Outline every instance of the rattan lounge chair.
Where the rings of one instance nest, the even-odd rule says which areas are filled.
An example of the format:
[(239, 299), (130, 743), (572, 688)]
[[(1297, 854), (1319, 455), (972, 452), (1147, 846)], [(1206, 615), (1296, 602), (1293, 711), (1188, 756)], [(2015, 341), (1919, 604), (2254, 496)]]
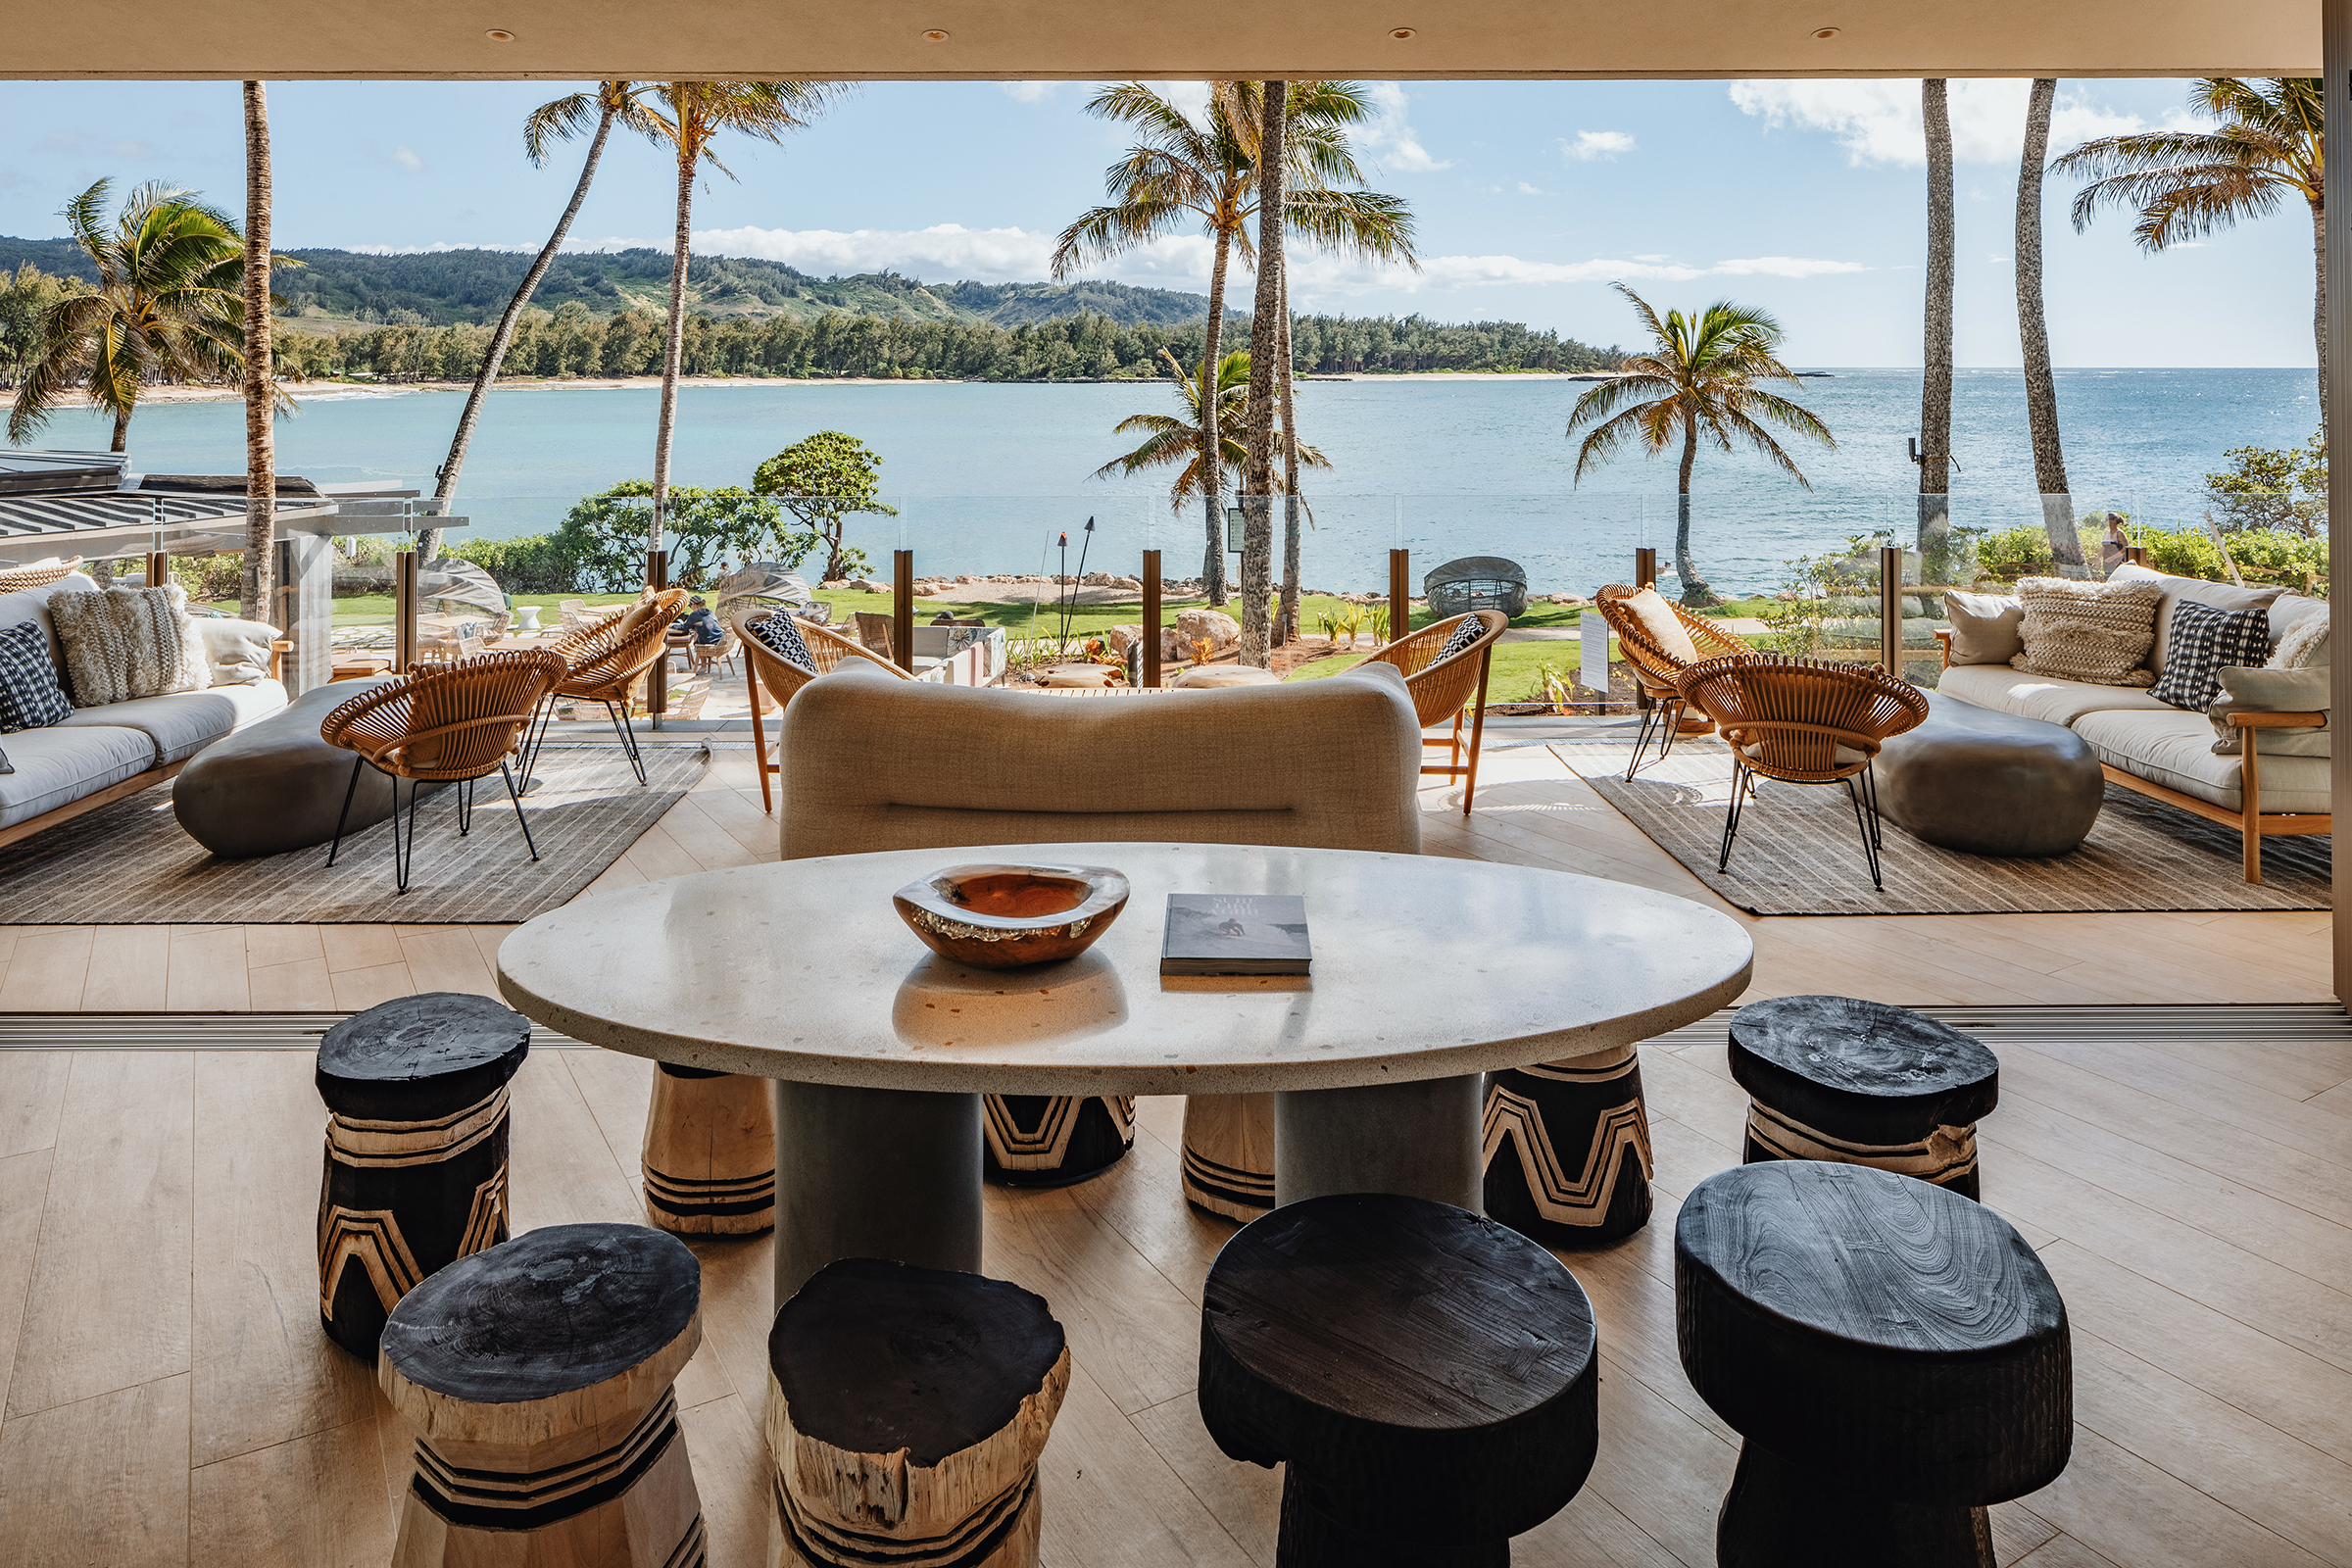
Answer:
[[(1493, 646), (1509, 622), (1499, 610), (1480, 610), (1435, 622), (1376, 650), (1362, 662), (1391, 663), (1404, 674), (1423, 730), (1452, 721), (1447, 737), (1424, 739), (1424, 745), (1447, 747), (1446, 763), (1421, 766), (1421, 774), (1464, 778), (1464, 816), (1471, 812)], [(1436, 657), (1461, 621), (1476, 618), (1484, 628), (1475, 641), (1440, 662)], [(1469, 740), (1462, 739), (1464, 709), (1471, 713)]]
[(1756, 657), (1754, 649), (1705, 617), (1697, 616), (1659, 596), (1658, 602), (1671, 612), (1690, 647), (1687, 653), (1680, 647), (1671, 648), (1625, 603), (1644, 590), (1623, 584), (1610, 584), (1597, 590), (1593, 604), (1619, 646), (1645, 699), (1636, 747), (1624, 776), (1630, 781), (1643, 764), (1642, 758), (1653, 739), (1662, 740), (1653, 763), (1670, 754), (1685, 717), (1685, 700), (1677, 681), (1681, 673), (1707, 659)]
[(688, 594), (681, 588), (653, 591), (577, 630), (564, 634), (546, 648), (564, 659), (567, 672), (547, 697), (533, 725), (523, 756), (526, 786), (557, 703), (565, 699), (603, 704), (641, 786), (647, 783), (647, 775), (629, 715), (629, 688), (667, 652), (663, 637), (682, 612)]
[(0, 595), (48, 585), (59, 581), (83, 566), (83, 557), (42, 563), (19, 567), (0, 569)]
[(1734, 779), (1717, 869), (1726, 870), (1753, 775), (1798, 784), (1844, 784), (1852, 804), (1875, 889), (1883, 888), (1880, 861), (1882, 840), (1872, 765), (1883, 742), (1921, 724), (1931, 711), (1922, 692), (1874, 665), (1819, 662), (1751, 654), (1703, 662), (1681, 672), (1681, 696), (1718, 724), (1733, 754)]
[(808, 669), (781, 657), (752, 632), (751, 627), (773, 614), (790, 614), (785, 611), (753, 606), (736, 614), (732, 622), (744, 658), (757, 761), (764, 809), (773, 812), (772, 776), (779, 768), (764, 739), (760, 693), (762, 683), (776, 700), (781, 744), (781, 710), (807, 683), (838, 666), (844, 659), (862, 659), (904, 679), (913, 679), (907, 672), (841, 632), (798, 616), (792, 616), (815, 665)]

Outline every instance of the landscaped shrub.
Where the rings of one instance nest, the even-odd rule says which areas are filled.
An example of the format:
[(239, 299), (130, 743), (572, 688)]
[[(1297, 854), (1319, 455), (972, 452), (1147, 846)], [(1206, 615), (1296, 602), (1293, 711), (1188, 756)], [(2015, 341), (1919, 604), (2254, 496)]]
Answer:
[[(776, 499), (737, 487), (707, 489), (672, 486), (664, 521), (664, 543), (668, 553), (668, 579), (674, 586), (706, 587), (719, 564), (768, 559), (793, 568), (819, 543), (815, 532), (787, 527), (786, 512)], [(585, 498), (571, 509), (552, 542), (575, 566), (574, 592), (629, 592), (642, 585), (652, 519), (651, 483), (630, 479), (612, 486), (607, 494)]]
[(545, 595), (582, 592), (577, 564), (554, 535), (541, 534), (502, 540), (475, 539), (448, 548), (447, 554), (475, 564), (486, 569), (506, 593), (519, 595)]
[[(1975, 541), (1981, 576), (2003, 582), (2014, 582), (2026, 576), (2063, 575), (2057, 566), (2046, 528), (2037, 522), (1983, 534)], [(2078, 528), (2085, 562), (2100, 561), (2104, 535), (2103, 522)]]

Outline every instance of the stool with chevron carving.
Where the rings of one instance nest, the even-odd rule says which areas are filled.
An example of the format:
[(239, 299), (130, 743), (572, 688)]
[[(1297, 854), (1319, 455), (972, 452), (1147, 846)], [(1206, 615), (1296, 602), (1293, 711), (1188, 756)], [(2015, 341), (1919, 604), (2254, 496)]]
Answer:
[(491, 999), (466, 993), (430, 993), (388, 1001), (329, 1028), (319, 1045), (315, 1081), (329, 1112), (318, 1216), (319, 1308), (324, 1330), (338, 1345), (372, 1362), (387, 1314), (422, 1279), (455, 1260), (499, 1244), (508, 1238), (509, 1083), (528, 1053), (530, 1021)]
[(1483, 1115), (1484, 1201), (1488, 1215), (1540, 1243), (1557, 1247), (1581, 1247), (1613, 1241), (1641, 1228), (1650, 1217), (1652, 1154), (1636, 1044), (1625, 1044), (1592, 1054), (1488, 1074)]
[(1976, 1123), (1998, 1103), (1998, 1060), (1974, 1037), (1906, 1008), (1848, 998), (1811, 995), (1777, 998), (1740, 1007), (1729, 1029), (1729, 1064), (1733, 1077), (1751, 1094), (1744, 1160), (1802, 1159), (1868, 1165), (1931, 1182), (1972, 1199), (1980, 1196)]
[(984, 1175), (987, 1180), (1010, 1187), (1056, 1187), (1074, 1184), (1102, 1173), (1131, 1152), (1135, 1139), (1135, 1103), (1133, 1096), (991, 1096), (983, 1097)]

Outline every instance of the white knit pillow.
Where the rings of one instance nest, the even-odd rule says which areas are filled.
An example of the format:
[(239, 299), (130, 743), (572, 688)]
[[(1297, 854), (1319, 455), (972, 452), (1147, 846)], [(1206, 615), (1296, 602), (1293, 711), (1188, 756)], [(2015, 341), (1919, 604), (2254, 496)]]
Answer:
[(184, 590), (175, 584), (153, 589), (112, 588), (98, 592), (55, 594), (47, 605), (65, 656), (67, 680), (76, 707), (101, 707), (137, 698), (199, 689), (210, 684), (210, 670), (200, 637), (186, 612)]
[(2164, 593), (2154, 582), (2091, 582), (2030, 576), (2017, 585), (2023, 612), (2019, 631), (2024, 650), (2009, 661), (2012, 666), (2024, 672), (2102, 685), (2146, 687), (2156, 678), (2142, 663), (2153, 642), (2156, 612)]

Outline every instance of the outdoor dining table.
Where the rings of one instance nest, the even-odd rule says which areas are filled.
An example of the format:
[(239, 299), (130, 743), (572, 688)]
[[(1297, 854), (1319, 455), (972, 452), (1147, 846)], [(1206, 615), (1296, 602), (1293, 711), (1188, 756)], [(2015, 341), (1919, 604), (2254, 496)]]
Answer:
[[(1662, 1034), (1731, 1003), (1748, 984), (1752, 943), (1736, 921), (1681, 898), (1615, 882), (1518, 865), (1423, 856), (1268, 847), (1122, 842), (1003, 845), (808, 858), (695, 874), (606, 892), (537, 916), (507, 937), (498, 955), (502, 993), (523, 1014), (583, 1043), (674, 1064), (777, 1080), (777, 1302), (837, 1257), (872, 1256), (975, 1272), (981, 1260), (982, 1095), (1276, 1094), (1277, 1203), (1338, 1192), (1384, 1191), (1480, 1208), (1482, 1073), (1571, 1057)], [(1109, 866), (1128, 877), (1133, 895), (1113, 925), (1078, 957), (1027, 969), (976, 970), (932, 955), (893, 910), (892, 892), (951, 864)], [(1314, 958), (1308, 977), (1161, 977), (1158, 962), (1169, 893), (1302, 894)]]

